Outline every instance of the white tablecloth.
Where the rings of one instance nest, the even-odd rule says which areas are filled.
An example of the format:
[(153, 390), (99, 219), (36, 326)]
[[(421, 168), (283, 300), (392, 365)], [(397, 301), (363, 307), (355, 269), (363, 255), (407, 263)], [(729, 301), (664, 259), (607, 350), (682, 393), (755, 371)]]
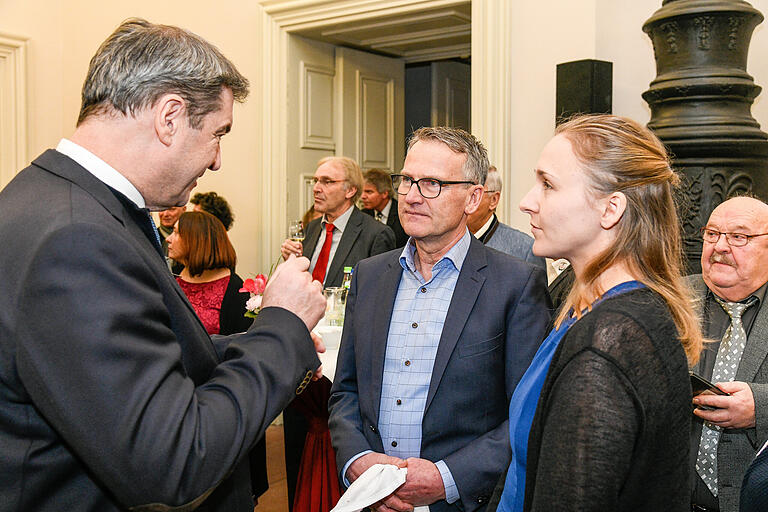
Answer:
[(321, 337), (326, 347), (326, 352), (319, 355), (323, 368), (323, 375), (332, 381), (334, 380), (339, 345), (343, 328), (336, 326), (327, 326), (322, 318), (313, 331)]

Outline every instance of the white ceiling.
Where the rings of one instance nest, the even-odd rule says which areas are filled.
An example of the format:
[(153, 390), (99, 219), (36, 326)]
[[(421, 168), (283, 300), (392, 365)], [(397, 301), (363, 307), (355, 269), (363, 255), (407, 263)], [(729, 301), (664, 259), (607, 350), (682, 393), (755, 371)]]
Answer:
[(309, 27), (294, 31), (292, 33), (334, 44), (352, 47), (391, 56), (403, 58), (407, 62), (429, 61), (450, 58), (469, 58), (471, 53), (471, 3), (467, 1), (448, 7), (439, 7), (412, 12), (384, 15), (374, 20), (343, 20), (336, 24), (319, 28)]

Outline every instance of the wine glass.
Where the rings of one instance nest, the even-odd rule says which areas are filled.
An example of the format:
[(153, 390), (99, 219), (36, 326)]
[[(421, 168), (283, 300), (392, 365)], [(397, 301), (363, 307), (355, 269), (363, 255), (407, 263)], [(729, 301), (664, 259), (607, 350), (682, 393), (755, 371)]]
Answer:
[(305, 237), (304, 228), (302, 222), (299, 220), (295, 220), (290, 222), (289, 229), (289, 238), (293, 241), (298, 242), (302, 242)]

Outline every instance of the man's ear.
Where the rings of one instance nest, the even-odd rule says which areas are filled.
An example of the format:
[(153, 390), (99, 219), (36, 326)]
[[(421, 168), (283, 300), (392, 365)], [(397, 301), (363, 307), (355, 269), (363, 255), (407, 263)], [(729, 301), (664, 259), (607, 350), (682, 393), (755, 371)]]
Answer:
[(350, 199), (354, 197), (357, 193), (357, 188), (353, 186), (349, 186), (349, 187), (345, 192), (345, 198)]
[(497, 208), (500, 201), (500, 193), (498, 192), (492, 192), (490, 193), (489, 194), (489, 210), (494, 213)]
[(483, 194), (483, 189), (482, 185), (472, 185), (470, 194), (467, 196), (467, 200), (465, 204), (465, 214), (470, 215), (476, 212), (478, 208), (482, 198)]
[(601, 217), (601, 227), (604, 229), (611, 229), (618, 223), (626, 210), (627, 202), (626, 196), (621, 192), (615, 192), (603, 199), (603, 211)]
[(154, 116), (153, 118), (155, 130), (158, 138), (164, 145), (170, 146), (175, 135), (177, 135), (183, 122), (187, 122), (186, 115), (186, 103), (178, 94), (166, 94), (158, 100), (153, 108)]

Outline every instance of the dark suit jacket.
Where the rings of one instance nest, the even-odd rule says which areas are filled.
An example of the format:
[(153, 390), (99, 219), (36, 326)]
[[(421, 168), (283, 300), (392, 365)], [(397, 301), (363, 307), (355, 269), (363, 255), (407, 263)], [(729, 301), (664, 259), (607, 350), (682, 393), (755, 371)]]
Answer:
[[(391, 228), (395, 236), (395, 247), (404, 247), (408, 241), (409, 237), (404, 231), (399, 220), (398, 207), (398, 200), (392, 199), (392, 205), (391, 205), (386, 225)], [(362, 209), (361, 211), (375, 218), (373, 209)]]
[[(721, 434), (717, 450), (718, 482), (718, 499), (720, 512), (736, 512), (739, 508), (739, 498), (743, 477), (757, 451), (768, 439), (768, 344), (765, 339), (768, 335), (768, 308), (763, 301), (752, 325), (743, 354), (734, 380), (745, 382), (750, 385), (754, 397), (756, 426), (748, 429), (725, 429)], [(686, 282), (693, 291), (696, 303), (700, 308), (705, 303), (708, 288), (700, 275), (686, 276)], [(692, 435), (700, 438), (702, 421), (694, 417)], [(707, 379), (711, 377), (700, 371), (698, 365), (692, 369)], [(713, 333), (707, 332), (704, 325), (705, 337), (712, 339)], [(692, 464), (695, 464), (696, 453), (692, 453)]]
[[(395, 247), (395, 239), (391, 229), (369, 216), (363, 214), (357, 207), (352, 206), (353, 210), (341, 238), (333, 259), (330, 263), (326, 273), (324, 287), (336, 287), (341, 286), (344, 267), (353, 267), (362, 259), (391, 250)], [(311, 260), (314, 251), (322, 231), (322, 218), (318, 218), (309, 223), (306, 230), (306, 236), (303, 247), (303, 255)]]
[[(511, 256), (489, 249), (472, 237), (469, 250), (461, 270), (448, 311), (433, 369), (422, 426), (421, 457), (433, 461), (444, 460), (456, 483), (464, 511), (471, 512), (485, 505), (501, 473), (508, 466), (511, 454), (508, 427), (508, 404), (517, 383), (526, 370), (546, 332), (550, 317), (550, 303), (546, 288), (546, 275), (542, 270)], [(399, 261), (400, 249), (362, 261), (356, 268), (349, 293), (336, 374), (331, 393), (329, 422), (339, 472), (353, 455), (366, 450), (384, 453), (378, 425), (383, 369), (390, 321), (402, 273)], [(452, 505), (440, 501), (430, 506), (431, 511), (460, 510), (458, 501)]]
[(305, 376), (319, 364), (306, 328), (297, 316), (280, 308), (265, 308), (246, 335), (210, 339), (158, 251), (142, 229), (135, 214), (109, 188), (69, 158), (55, 151), (47, 151), (20, 173), (0, 194), (0, 239), (7, 241), (0, 252), (0, 403), (0, 510), (59, 511), (66, 508), (105, 511), (203, 505), (198, 510), (252, 511), (247, 453), (302, 384)]

